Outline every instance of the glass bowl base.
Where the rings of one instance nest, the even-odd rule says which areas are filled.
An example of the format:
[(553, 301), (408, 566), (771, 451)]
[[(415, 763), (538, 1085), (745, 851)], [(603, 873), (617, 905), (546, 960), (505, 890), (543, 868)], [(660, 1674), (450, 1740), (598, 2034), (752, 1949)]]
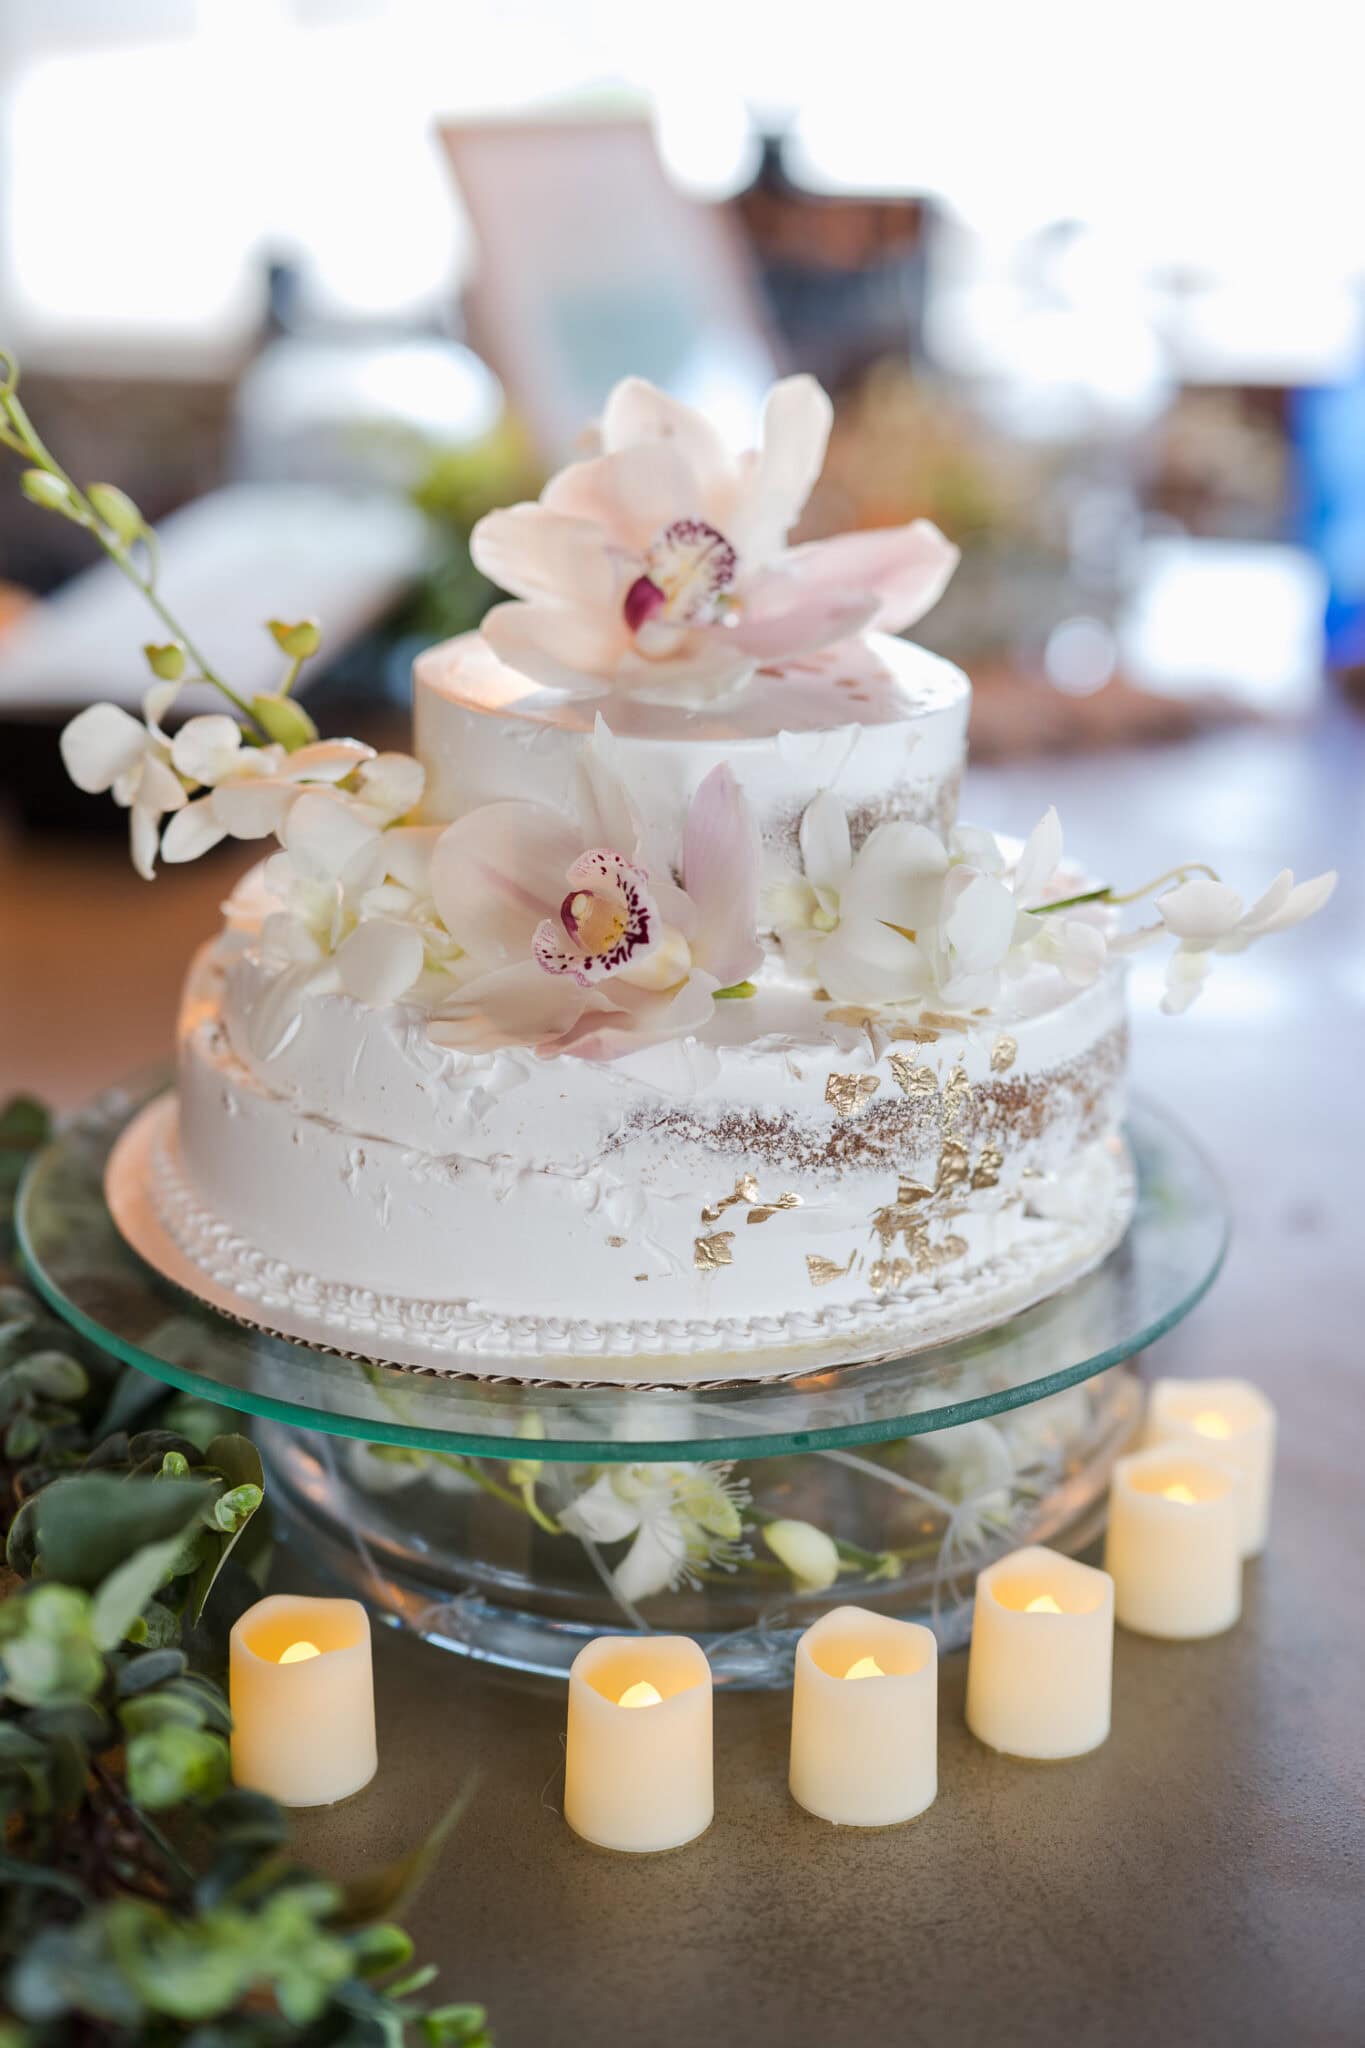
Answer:
[[(856, 1604), (932, 1627), (944, 1652), (967, 1643), (976, 1572), (1020, 1544), (1043, 1543), (1073, 1555), (1088, 1547), (1103, 1527), (1105, 1496), (1114, 1459), (1131, 1445), (1141, 1408), (1136, 1373), (1126, 1365), (1007, 1416), (889, 1443), (726, 1465), (540, 1466), (527, 1493), (515, 1467), (396, 1450), (261, 1422), (256, 1431), (286, 1538), (311, 1567), (368, 1604), (379, 1617), (447, 1650), (510, 1670), (563, 1680), (578, 1650), (596, 1635), (646, 1630), (690, 1635), (705, 1649), (718, 1686), (751, 1690), (790, 1684), (795, 1646), (802, 1631), (833, 1606)], [(803, 1586), (792, 1564), (818, 1575), (838, 1564), (829, 1584)], [(765, 1536), (786, 1526), (785, 1563)]]

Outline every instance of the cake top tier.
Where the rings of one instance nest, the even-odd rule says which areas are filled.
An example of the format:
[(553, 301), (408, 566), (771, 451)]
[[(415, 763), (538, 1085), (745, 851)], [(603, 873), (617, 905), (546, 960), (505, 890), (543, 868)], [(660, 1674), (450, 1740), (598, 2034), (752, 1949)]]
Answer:
[(759, 671), (741, 691), (717, 701), (686, 706), (627, 692), (597, 699), (541, 686), (499, 661), (479, 635), (467, 635), (429, 651), (416, 662), (416, 745), (426, 773), (426, 816), (444, 822), (492, 801), (521, 797), (561, 809), (569, 799), (579, 756), (600, 715), (614, 733), (623, 766), (664, 847), (678, 867), (686, 806), (712, 768), (727, 762), (754, 810), (771, 879), (795, 864), (799, 818), (818, 791), (832, 789), (847, 806), (855, 845), (886, 818), (902, 818), (946, 833), (954, 818), (965, 752), (970, 686), (959, 670), (922, 650), (883, 634)]

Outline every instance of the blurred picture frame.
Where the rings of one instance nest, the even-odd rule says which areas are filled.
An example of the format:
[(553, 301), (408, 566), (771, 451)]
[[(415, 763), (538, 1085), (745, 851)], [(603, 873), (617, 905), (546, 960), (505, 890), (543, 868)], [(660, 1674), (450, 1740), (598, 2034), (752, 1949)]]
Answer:
[(619, 377), (641, 374), (712, 415), (723, 430), (750, 438), (761, 396), (778, 370), (778, 355), (738, 224), (720, 206), (692, 200), (669, 179), (649, 121), (635, 116), (443, 122), (439, 133), (473, 232), (474, 262), (464, 299), (471, 341), (494, 369), (547, 464), (562, 460)]

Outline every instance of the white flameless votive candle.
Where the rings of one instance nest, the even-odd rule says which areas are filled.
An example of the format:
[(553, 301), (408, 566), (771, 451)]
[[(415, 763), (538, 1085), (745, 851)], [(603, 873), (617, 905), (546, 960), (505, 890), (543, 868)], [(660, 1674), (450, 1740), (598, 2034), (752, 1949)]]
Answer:
[(1159, 1445), (1118, 1460), (1113, 1472), (1105, 1562), (1114, 1580), (1117, 1618), (1123, 1627), (1158, 1638), (1195, 1639), (1220, 1633), (1235, 1624), (1241, 1611), (1241, 1552), (1236, 1473), (1229, 1467), (1176, 1446)]
[(849, 1605), (830, 1611), (803, 1634), (796, 1649), (789, 1780), (792, 1795), (804, 1809), (824, 1820), (851, 1826), (885, 1826), (912, 1819), (933, 1803), (937, 1789), (937, 1644), (931, 1630)]
[(261, 1600), (238, 1619), (230, 1636), (231, 1763), (234, 1783), (269, 1794), (286, 1807), (302, 1807), (334, 1803), (361, 1789), (373, 1776), (377, 1765), (370, 1627), (365, 1609), (355, 1600), (273, 1595)]
[(1244, 1557), (1256, 1556), (1264, 1549), (1268, 1530), (1276, 1436), (1276, 1411), (1263, 1393), (1246, 1381), (1230, 1378), (1191, 1381), (1163, 1378), (1152, 1385), (1147, 1414), (1146, 1444), (1178, 1445), (1197, 1454), (1210, 1454), (1237, 1473), (1237, 1499), (1240, 1546)]
[(989, 1747), (1024, 1759), (1053, 1760), (1081, 1755), (1101, 1746), (1110, 1731), (1115, 1587), (1108, 1574), (1036, 1545), (1016, 1551), (978, 1575), (969, 1659), (966, 1716), (970, 1731)]
[(691, 1638), (653, 1636), (596, 1638), (579, 1652), (570, 1671), (564, 1817), (578, 1835), (599, 1846), (635, 1854), (679, 1847), (704, 1832), (713, 1818), (712, 1677), (705, 1654)]

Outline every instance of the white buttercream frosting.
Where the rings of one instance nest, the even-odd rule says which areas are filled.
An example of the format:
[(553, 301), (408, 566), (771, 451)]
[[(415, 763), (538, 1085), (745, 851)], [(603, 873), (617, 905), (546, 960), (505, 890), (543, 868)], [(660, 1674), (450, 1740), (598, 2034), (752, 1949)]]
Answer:
[(576, 696), (540, 687), (501, 663), (473, 633), (429, 650), (415, 664), (415, 744), (427, 775), (426, 815), (448, 821), (495, 799), (519, 798), (570, 809), (577, 757), (599, 713), (615, 735), (622, 773), (676, 867), (680, 862), (683, 818), (689, 800), (712, 768), (728, 762), (755, 812), (771, 877), (795, 867), (799, 817), (818, 791), (830, 788), (845, 802), (857, 844), (878, 821), (897, 816), (946, 832), (954, 817), (965, 751), (971, 685), (954, 666), (904, 641), (874, 634), (855, 656), (845, 649), (758, 675), (731, 699), (689, 708), (629, 695)]
[(434, 1047), (417, 1004), (370, 1009), (337, 992), (307, 998), (298, 1031), (277, 1055), (264, 1057), (251, 1028), (270, 975), (255, 939), (258, 887), (235, 900), (227, 933), (195, 962), (182, 1012), (179, 1153), (160, 1181), (167, 1227), (210, 1271), (328, 1298), (339, 1330), (358, 1313), (356, 1348), (380, 1298), (389, 1330), (423, 1331), (437, 1359), (485, 1351), (693, 1354), (797, 1342), (831, 1327), (901, 1341), (975, 1305), (983, 1319), (1092, 1262), (1120, 1226), (1128, 1191), (1115, 1138), (1122, 1104), (1124, 1031), (1121, 979), (1113, 973), (1081, 993), (1041, 969), (1015, 986), (1008, 1011), (918, 1027), (920, 1038), (898, 1038), (835, 1009), (770, 961), (753, 1000), (723, 1005), (699, 1037), (600, 1064), (518, 1048), (476, 1054)]

